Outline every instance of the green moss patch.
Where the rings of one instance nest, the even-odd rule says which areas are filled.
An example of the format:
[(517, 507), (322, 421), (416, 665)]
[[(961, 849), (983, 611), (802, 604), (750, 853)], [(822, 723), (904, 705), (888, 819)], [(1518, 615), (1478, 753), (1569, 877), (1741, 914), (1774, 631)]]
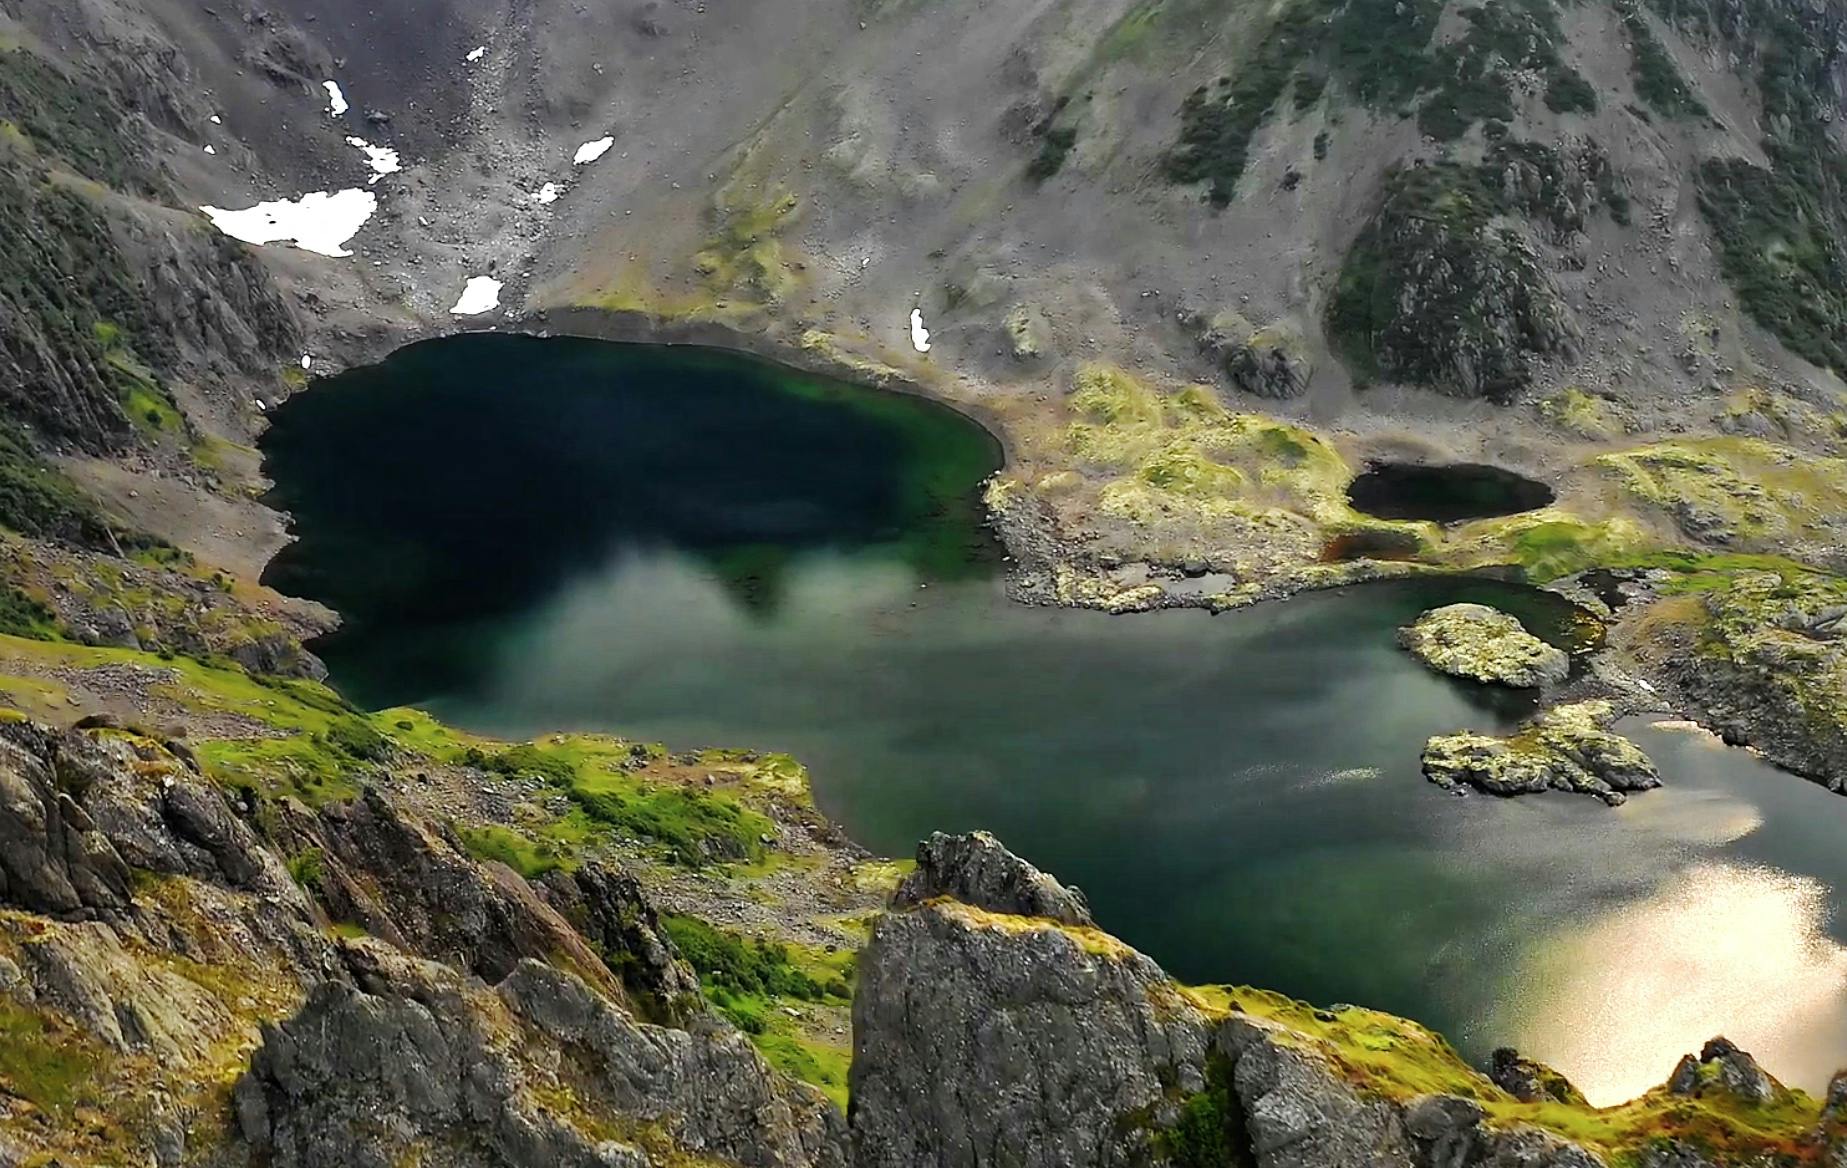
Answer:
[(1614, 478), (1633, 500), (1670, 518), (1691, 539), (1722, 543), (1746, 551), (1768, 551), (1799, 541), (1831, 543), (1839, 540), (1843, 515), (1847, 515), (1847, 460), (1823, 457), (1753, 438), (1714, 437), (1663, 442), (1599, 456), (1595, 463)]
[(708, 999), (757, 1045), (774, 1067), (822, 1089), (844, 1109), (850, 1051), (847, 1044), (820, 1038), (796, 1024), (799, 1015), (814, 1007), (832, 1007), (836, 1013), (851, 1001), (855, 954), (819, 950), (735, 934), (688, 915), (664, 916), (663, 927), (675, 946), (697, 973)]
[(107, 1052), (90, 1040), (49, 1019), (46, 1015), (17, 1005), (0, 996), (0, 1092), (25, 1100), (48, 1114), (59, 1124), (67, 1123), (74, 1108), (85, 1099), (87, 1086), (98, 1076), (107, 1059)]
[(456, 830), (470, 854), (478, 859), (502, 863), (527, 879), (535, 879), (555, 870), (572, 866), (575, 859), (569, 850), (550, 840), (537, 840), (521, 832), (500, 825), (488, 825), (478, 827), (460, 826)]
[(530, 743), (494, 753), (471, 747), (459, 758), (461, 762), (504, 774), (531, 776), (563, 792), (575, 806), (573, 817), (553, 831), (562, 840), (611, 830), (662, 844), (669, 859), (692, 866), (710, 862), (761, 860), (765, 856), (764, 836), (774, 836), (774, 826), (767, 818), (743, 806), (733, 793), (645, 779), (624, 768), (651, 757), (648, 750), (593, 736), (556, 736), (544, 744)]

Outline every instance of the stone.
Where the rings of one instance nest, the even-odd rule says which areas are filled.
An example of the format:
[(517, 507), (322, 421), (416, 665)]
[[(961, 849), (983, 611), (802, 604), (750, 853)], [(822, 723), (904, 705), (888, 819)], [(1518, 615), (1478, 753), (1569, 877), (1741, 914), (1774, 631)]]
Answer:
[(1291, 399), (1305, 392), (1315, 370), (1307, 345), (1295, 330), (1281, 323), (1259, 328), (1235, 312), (1215, 318), (1198, 339), (1199, 348), (1219, 365), (1232, 385), (1246, 393), (1269, 399)]
[(1452, 676), (1518, 688), (1535, 688), (1564, 681), (1570, 671), (1570, 657), (1563, 651), (1528, 633), (1516, 618), (1485, 605), (1465, 603), (1441, 607), (1424, 613), (1416, 622), (1399, 630), (1398, 643), (1432, 668)]

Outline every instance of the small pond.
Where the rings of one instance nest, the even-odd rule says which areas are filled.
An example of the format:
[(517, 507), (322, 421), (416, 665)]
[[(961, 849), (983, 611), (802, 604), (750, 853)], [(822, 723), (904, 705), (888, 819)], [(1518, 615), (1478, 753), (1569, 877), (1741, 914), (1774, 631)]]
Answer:
[(1381, 518), (1404, 520), (1427, 520), (1443, 523), (1514, 514), (1549, 506), (1556, 496), (1548, 485), (1499, 467), (1477, 464), (1422, 464), (1378, 462), (1354, 479), (1347, 494), (1354, 509)]

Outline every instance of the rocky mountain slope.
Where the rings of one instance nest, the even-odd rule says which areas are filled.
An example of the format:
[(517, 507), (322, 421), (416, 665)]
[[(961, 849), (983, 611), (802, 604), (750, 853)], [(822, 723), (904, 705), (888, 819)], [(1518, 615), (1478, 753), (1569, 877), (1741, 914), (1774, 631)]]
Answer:
[[(1560, 1077), (1507, 1053), (1490, 1082), (1416, 1025), (1347, 1006), (1320, 1011), (1259, 990), (1179, 987), (1145, 958), (1095, 928), (1082, 898), (981, 835), (927, 840), (856, 963), (850, 1112), (765, 1058), (706, 970), (697, 980), (643, 886), (595, 857), (524, 876), (477, 844), (493, 820), (481, 810), (438, 820), (425, 805), (442, 730), (427, 724), (388, 742), (358, 799), (322, 802), (216, 788), (185, 741), (107, 725), (57, 733), (17, 720), (0, 728), (0, 1164), (14, 1165), (861, 1165), (978, 1164), (1525, 1165), (1831, 1163), (1840, 1153), (1838, 1090), (1823, 1105), (1782, 1087), (1721, 1039), (1685, 1060), (1665, 1087), (1621, 1108), (1593, 1112)], [(461, 759), (477, 792), (506, 783), (475, 751)]]

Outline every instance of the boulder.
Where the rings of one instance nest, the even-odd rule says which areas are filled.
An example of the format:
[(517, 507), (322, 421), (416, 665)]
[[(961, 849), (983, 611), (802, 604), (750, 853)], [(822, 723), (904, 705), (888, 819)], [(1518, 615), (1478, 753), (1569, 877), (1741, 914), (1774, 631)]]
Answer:
[(1198, 339), (1200, 349), (1218, 363), (1233, 386), (1254, 396), (1273, 399), (1291, 399), (1305, 392), (1315, 370), (1306, 345), (1295, 330), (1281, 323), (1259, 328), (1235, 313), (1220, 315)]
[(1424, 613), (1416, 622), (1399, 630), (1398, 642), (1432, 668), (1452, 676), (1518, 688), (1534, 688), (1563, 681), (1569, 675), (1570, 659), (1565, 652), (1528, 633), (1515, 617), (1485, 605), (1465, 603), (1441, 607)]
[(1690, 1054), (1683, 1056), (1668, 1081), (1668, 1091), (1676, 1095), (1697, 1097), (1712, 1093), (1722, 1094), (1744, 1104), (1764, 1104), (1787, 1095), (1787, 1090), (1759, 1066), (1755, 1059), (1721, 1035), (1706, 1042), (1697, 1057)]

